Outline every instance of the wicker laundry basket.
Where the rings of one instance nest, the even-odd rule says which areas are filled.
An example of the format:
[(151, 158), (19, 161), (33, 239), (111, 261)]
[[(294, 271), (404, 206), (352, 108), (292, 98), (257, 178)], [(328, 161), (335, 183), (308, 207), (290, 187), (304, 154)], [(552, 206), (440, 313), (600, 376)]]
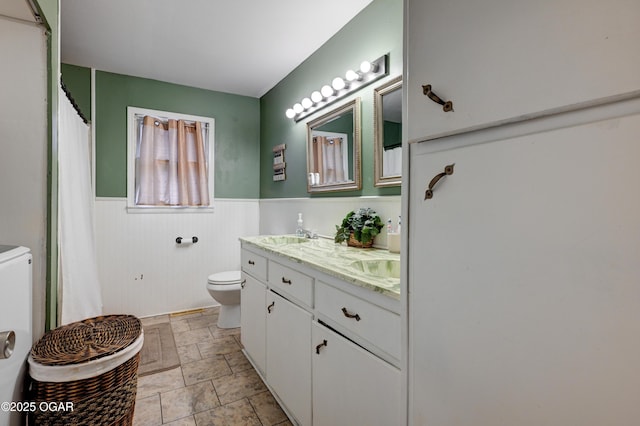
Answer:
[(135, 403), (139, 354), (144, 339), (140, 319), (130, 315), (111, 315), (91, 318), (59, 327), (47, 333), (33, 346), (28, 361), (30, 375), (33, 381), (31, 395), (32, 406), (36, 409), (31, 412), (31, 424), (54, 426), (84, 425), (132, 425)]

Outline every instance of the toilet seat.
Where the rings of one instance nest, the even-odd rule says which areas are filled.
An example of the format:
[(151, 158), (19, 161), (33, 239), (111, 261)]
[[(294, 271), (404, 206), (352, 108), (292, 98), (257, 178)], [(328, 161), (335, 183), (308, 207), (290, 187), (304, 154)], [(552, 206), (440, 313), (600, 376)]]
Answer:
[(208, 276), (208, 284), (215, 285), (226, 285), (239, 284), (241, 280), (241, 271), (225, 271), (223, 272), (215, 273)]

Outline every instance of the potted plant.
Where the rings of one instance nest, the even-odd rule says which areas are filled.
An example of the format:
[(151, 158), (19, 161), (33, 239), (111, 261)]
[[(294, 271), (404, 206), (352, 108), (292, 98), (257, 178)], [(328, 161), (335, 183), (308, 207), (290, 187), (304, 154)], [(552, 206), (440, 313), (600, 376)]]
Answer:
[(347, 245), (355, 247), (372, 247), (375, 236), (379, 234), (384, 225), (382, 221), (375, 211), (369, 208), (361, 208), (357, 210), (349, 212), (344, 218), (340, 226), (336, 225), (336, 234), (334, 240), (337, 244), (347, 240)]

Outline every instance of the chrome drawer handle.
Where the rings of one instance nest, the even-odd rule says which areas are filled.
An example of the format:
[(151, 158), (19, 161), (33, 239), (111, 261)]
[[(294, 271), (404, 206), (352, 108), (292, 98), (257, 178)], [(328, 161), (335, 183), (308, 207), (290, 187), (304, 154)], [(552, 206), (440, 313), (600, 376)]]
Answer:
[(317, 345), (316, 348), (316, 353), (319, 354), (320, 354), (320, 350), (324, 345), (326, 348), (327, 344), (327, 340), (325, 338), (322, 343)]
[(282, 282), (282, 283), (291, 285), (292, 283), (290, 279), (287, 279), (284, 277), (281, 278)]
[(344, 308), (343, 306), (342, 311), (345, 317), (355, 319), (356, 321), (360, 321), (361, 319), (358, 313), (354, 314), (349, 313), (345, 306)]

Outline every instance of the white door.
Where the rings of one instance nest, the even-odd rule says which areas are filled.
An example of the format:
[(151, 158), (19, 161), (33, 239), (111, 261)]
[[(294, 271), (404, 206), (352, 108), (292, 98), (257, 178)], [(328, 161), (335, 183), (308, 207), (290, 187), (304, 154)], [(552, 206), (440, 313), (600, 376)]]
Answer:
[(399, 370), (324, 326), (314, 322), (312, 327), (313, 339), (313, 422), (314, 426), (356, 425), (379, 426), (396, 425), (401, 417), (401, 375)]
[(270, 291), (267, 296), (268, 309), (267, 318), (267, 380), (284, 404), (289, 412), (294, 416), (301, 426), (307, 426), (311, 424), (311, 356), (310, 352), (311, 342), (311, 314), (275, 293)]
[[(470, 140), (459, 137), (411, 146), (411, 165), (409, 277), (409, 419), (415, 425), (535, 426), (544, 425), (636, 425), (640, 416), (640, 338), (640, 199), (638, 195), (640, 146), (640, 102), (635, 102), (635, 114), (516, 137), (494, 135), (491, 142), (460, 146)], [(454, 173), (437, 182), (431, 199), (424, 200), (426, 185), (449, 164), (455, 163)]]
[[(524, 117), (559, 108), (636, 91), (640, 88), (640, 24), (640, 2), (632, 0), (585, 1), (581, 0), (486, 0), (480, 1), (458, 0), (408, 0), (405, 88), (408, 99), (408, 140), (423, 140)], [(431, 85), (433, 93), (444, 100), (453, 102), (453, 112), (444, 112), (443, 107), (424, 96), (422, 85)]]
[(266, 286), (259, 281), (244, 272), (242, 275), (243, 279), (241, 294), (241, 339), (246, 352), (249, 356), (258, 370), (264, 375), (266, 364), (265, 352), (266, 350)]
[(0, 425), (21, 425), (21, 415), (17, 412), (8, 410), (5, 403), (20, 402), (27, 400), (23, 393), (23, 381), (27, 370), (26, 360), (32, 345), (32, 269), (31, 265), (32, 259), (28, 249), (23, 247), (11, 248), (5, 246), (0, 246), (0, 405)]

